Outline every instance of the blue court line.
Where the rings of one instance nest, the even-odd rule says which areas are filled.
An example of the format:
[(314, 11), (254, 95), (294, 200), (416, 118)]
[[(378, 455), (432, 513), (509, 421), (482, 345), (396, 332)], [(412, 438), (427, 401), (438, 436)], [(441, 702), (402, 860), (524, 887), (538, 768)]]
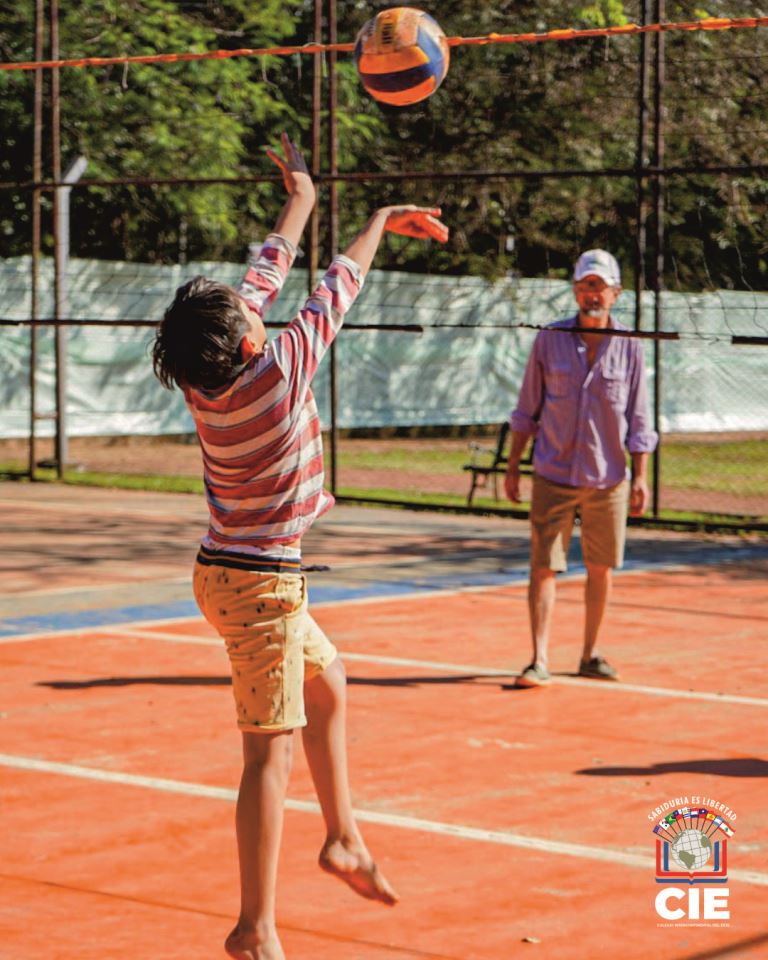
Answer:
[[(457, 572), (397, 581), (374, 580), (357, 585), (324, 585), (310, 582), (310, 599), (312, 604), (329, 603), (412, 595), (416, 593), (450, 591), (476, 587), (501, 587), (524, 582), (528, 579), (527, 561), (521, 561), (520, 566), (507, 568), (494, 572), (465, 573)], [(138, 605), (115, 608), (91, 609), (0, 619), (0, 637), (10, 637), (20, 634), (91, 629), (150, 620), (176, 620), (200, 615), (196, 604), (192, 598), (163, 604)], [(738, 563), (768, 558), (768, 543), (721, 546), (682, 545), (683, 549), (650, 555), (636, 559), (627, 559), (623, 568), (627, 571), (656, 570), (672, 566)], [(580, 561), (569, 558), (568, 576), (581, 575), (586, 571)]]
[(117, 608), (89, 609), (13, 618), (0, 619), (0, 636), (11, 636), (19, 634), (77, 630), (81, 629), (132, 623), (145, 620), (179, 619), (200, 614), (194, 599), (163, 604), (140, 605)]
[[(201, 616), (194, 599), (164, 603), (113, 608), (92, 609), (0, 619), (0, 638), (20, 634), (75, 630), (113, 626), (151, 620), (171, 620)], [(476, 586), (502, 586), (527, 580), (527, 568), (519, 571), (463, 575), (459, 574), (420, 578), (410, 581), (371, 581), (355, 586), (310, 584), (310, 600), (312, 604), (329, 603), (410, 595), (427, 591), (438, 592)]]
[(406, 597), (416, 593), (458, 590), (463, 588), (505, 586), (527, 581), (528, 577), (527, 565), (518, 569), (509, 569), (497, 572), (461, 573), (424, 577), (411, 580), (389, 581), (372, 581), (354, 586), (310, 585), (310, 600), (312, 604), (340, 602), (354, 600), (373, 599), (396, 596)]

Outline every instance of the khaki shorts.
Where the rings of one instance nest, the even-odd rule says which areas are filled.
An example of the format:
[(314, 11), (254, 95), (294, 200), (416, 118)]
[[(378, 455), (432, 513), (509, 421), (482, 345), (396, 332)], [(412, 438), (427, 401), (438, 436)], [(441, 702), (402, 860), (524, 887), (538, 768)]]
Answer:
[(232, 668), (232, 681), (239, 728), (245, 731), (273, 733), (306, 725), (302, 684), (325, 670), (335, 659), (337, 651), (308, 612), (306, 576), (294, 572), (266, 573), (198, 562), (195, 566), (193, 580), (194, 596), (203, 615), (225, 641)]
[(581, 547), (585, 563), (617, 568), (623, 566), (629, 484), (625, 479), (614, 487), (603, 489), (565, 486), (534, 475), (531, 508), (531, 567), (543, 567), (559, 572), (567, 570), (567, 554), (575, 518), (579, 513), (581, 525)]

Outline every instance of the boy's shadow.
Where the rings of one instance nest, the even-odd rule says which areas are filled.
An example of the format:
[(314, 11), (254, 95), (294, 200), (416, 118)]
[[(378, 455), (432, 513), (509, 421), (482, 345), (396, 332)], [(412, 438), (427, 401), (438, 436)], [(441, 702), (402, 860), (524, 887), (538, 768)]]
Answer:
[(124, 687), (136, 685), (193, 686), (231, 686), (231, 678), (227, 676), (220, 676), (191, 675), (187, 676), (156, 676), (134, 677), (115, 677), (81, 680), (38, 681), (35, 685), (57, 690), (74, 690), (105, 687)]

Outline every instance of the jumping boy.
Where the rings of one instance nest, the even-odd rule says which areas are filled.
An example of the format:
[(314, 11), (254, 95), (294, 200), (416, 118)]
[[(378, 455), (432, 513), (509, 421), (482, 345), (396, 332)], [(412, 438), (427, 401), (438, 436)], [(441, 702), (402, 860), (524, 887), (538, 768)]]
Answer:
[(437, 218), (440, 210), (398, 205), (377, 210), (342, 256), (337, 256), (295, 319), (269, 344), (262, 319), (276, 298), (295, 257), (300, 238), (315, 201), (315, 190), (300, 152), (283, 133), (283, 156), (267, 151), (280, 168), (289, 196), (274, 228), (257, 254), (252, 250), (244, 280), (237, 290), (199, 276), (179, 288), (159, 327), (153, 350), (153, 369), (165, 387), (180, 386), (195, 422), (202, 451), (210, 525), (194, 566), (194, 594), (202, 612), (223, 638), (230, 658), (238, 725), (242, 734), (244, 764), (236, 811), (241, 897), (240, 917), (224, 948), (236, 960), (285, 960), (275, 925), (276, 876), (294, 728), (302, 727), (303, 744), (328, 833), (318, 863), (364, 897), (393, 906), (399, 899), (368, 853), (353, 814), (347, 773), (345, 669), (334, 647), (308, 613), (306, 578), (300, 573), (302, 535), (334, 502), (324, 490), (321, 428), (309, 381), (357, 295), (385, 231), (446, 242), (448, 230)]

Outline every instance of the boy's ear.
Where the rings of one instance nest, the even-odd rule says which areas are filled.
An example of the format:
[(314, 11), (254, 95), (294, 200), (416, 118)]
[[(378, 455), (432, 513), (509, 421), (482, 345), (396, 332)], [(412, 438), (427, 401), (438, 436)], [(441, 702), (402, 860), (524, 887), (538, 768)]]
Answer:
[(249, 336), (245, 335), (240, 342), (240, 351), (243, 362), (247, 362), (259, 352), (251, 340)]

